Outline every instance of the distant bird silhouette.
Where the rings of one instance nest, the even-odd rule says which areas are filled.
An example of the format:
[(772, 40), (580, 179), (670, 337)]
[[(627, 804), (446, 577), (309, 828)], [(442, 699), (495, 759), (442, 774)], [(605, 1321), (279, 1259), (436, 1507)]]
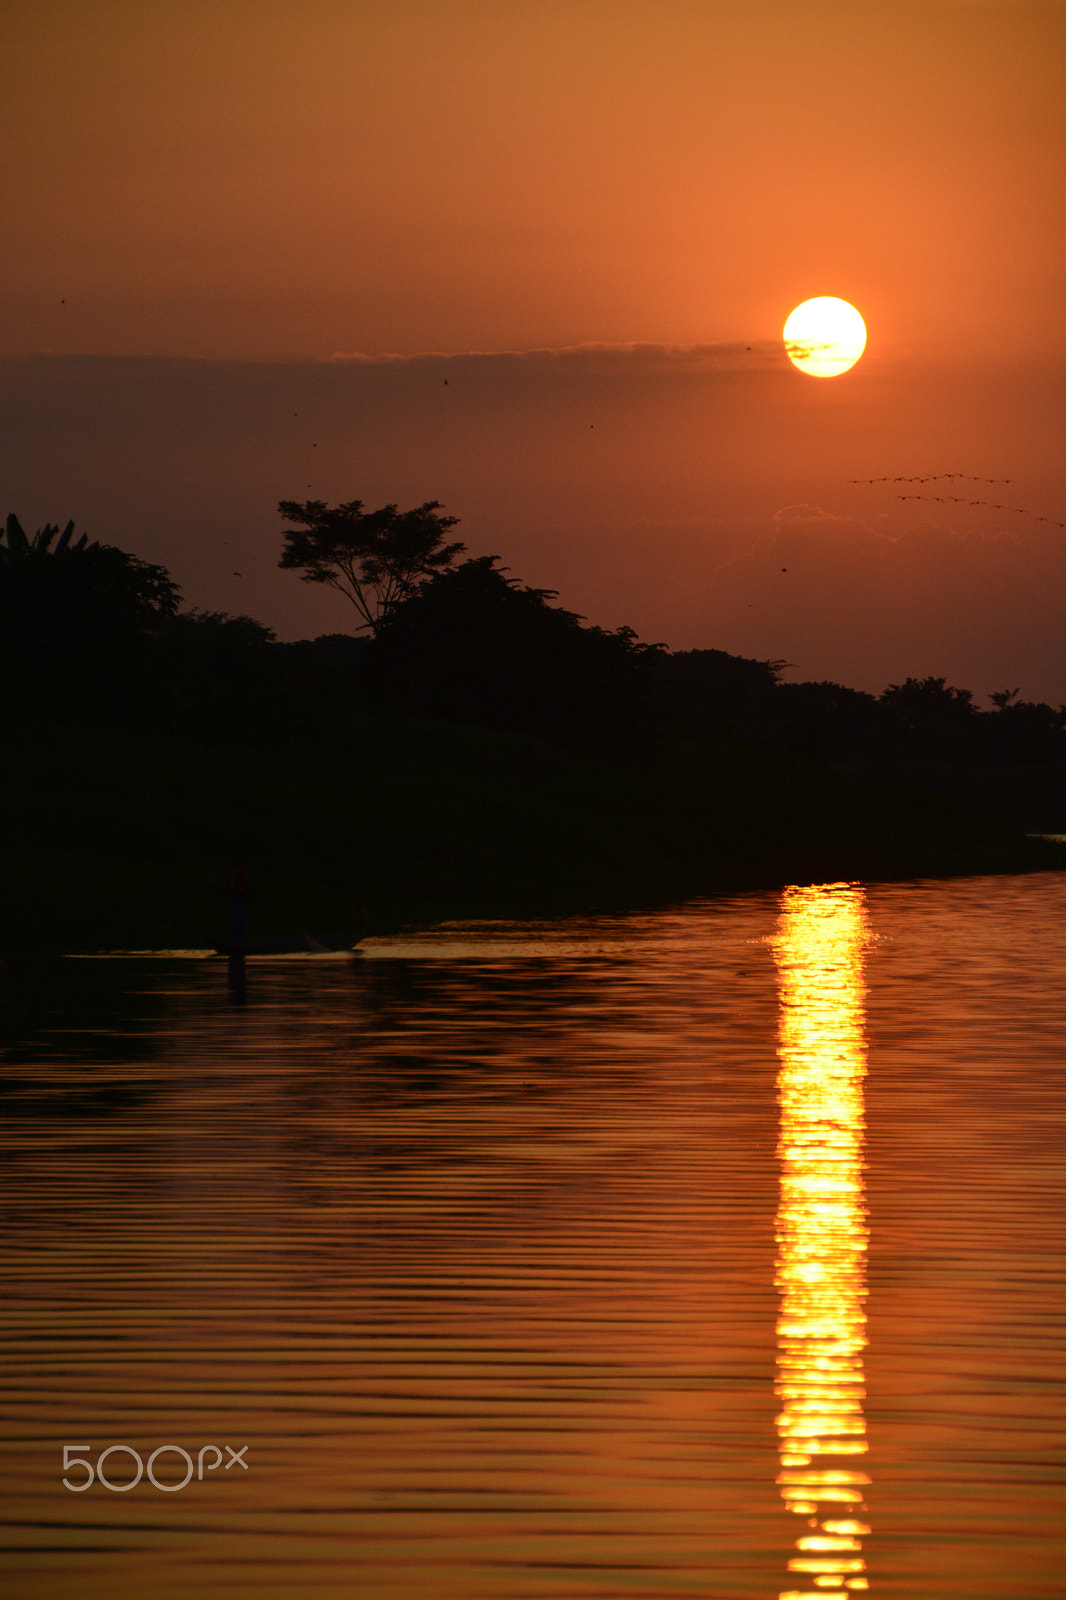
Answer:
[(443, 381), (444, 386), (448, 386), (449, 381), (446, 377)]
[(233, 571), (232, 575), (238, 578), (242, 578), (243, 574), (237, 571)]

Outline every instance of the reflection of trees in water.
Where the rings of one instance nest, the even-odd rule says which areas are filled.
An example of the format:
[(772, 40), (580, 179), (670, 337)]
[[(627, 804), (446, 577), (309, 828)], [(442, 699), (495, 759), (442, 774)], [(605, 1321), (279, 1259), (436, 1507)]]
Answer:
[[(0, 1053), (5, 1107), (9, 1114), (72, 1117), (108, 1114), (142, 1101), (149, 1091), (132, 1083), (107, 1081), (109, 1069), (143, 1063), (159, 1056), (172, 1005), (159, 984), (146, 984), (143, 962), (55, 959), (13, 964), (0, 1000)], [(75, 1065), (81, 1070), (76, 1078), (67, 1077), (64, 1068)]]
[[(278, 1084), (279, 1157), (290, 1197), (296, 1204), (331, 1204), (345, 1188), (370, 1206), (397, 1181), (420, 1192), (415, 1213), (434, 1184), (443, 1186), (477, 1211), (491, 1203), (495, 1222), (506, 1214), (543, 1222), (565, 1205), (575, 1189), (586, 1193), (604, 1178), (616, 1155), (606, 1148), (592, 1160), (558, 1164), (546, 1186), (543, 1161), (515, 1157), (516, 1107), (531, 1136), (567, 1148), (588, 1087), (575, 1067), (574, 1033), (589, 1043), (589, 1014), (595, 1007), (595, 1028), (624, 1029), (627, 1016), (604, 1005), (603, 961), (594, 974), (544, 961), (465, 963), (389, 959), (356, 963), (318, 990), (316, 1003), (286, 1040), (286, 1048), (301, 1055), (300, 1034), (328, 1023), (329, 1050), (308, 1051), (308, 1066), (285, 1074)], [(593, 1063), (596, 1097), (632, 1082), (610, 1047)], [(367, 1219), (364, 1243), (405, 1231), (406, 1221), (379, 1213)]]
[[(532, 1091), (573, 1077), (573, 1063), (559, 1048), (596, 1010), (595, 1028), (625, 1027), (628, 1012), (620, 1006), (614, 1016), (603, 998), (610, 974), (606, 962), (597, 961), (595, 974), (544, 960), (473, 963), (390, 960), (368, 962), (358, 968), (359, 998), (363, 1014), (351, 1040), (362, 1058), (359, 1092), (404, 1104), (425, 1072), (438, 1084), (461, 1077), (484, 1101), (507, 1100), (512, 1096), (515, 1074), (534, 1069), (538, 1080), (528, 1085)], [(598, 1063), (597, 1071), (610, 1071), (610, 1060)], [(499, 1075), (500, 1066), (510, 1069), (506, 1078)]]

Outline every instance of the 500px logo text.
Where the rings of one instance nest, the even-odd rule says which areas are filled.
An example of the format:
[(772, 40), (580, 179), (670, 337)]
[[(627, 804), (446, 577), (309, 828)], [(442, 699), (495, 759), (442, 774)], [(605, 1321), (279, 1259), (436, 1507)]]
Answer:
[[(62, 1480), (64, 1487), (73, 1492), (84, 1492), (96, 1481), (111, 1492), (124, 1493), (135, 1487), (146, 1473), (149, 1483), (162, 1492), (176, 1492), (186, 1487), (195, 1474), (197, 1481), (202, 1481), (206, 1472), (213, 1472), (223, 1465), (222, 1449), (213, 1444), (202, 1446), (197, 1453), (195, 1464), (192, 1456), (182, 1447), (175, 1444), (163, 1444), (151, 1452), (145, 1465), (139, 1452), (126, 1444), (113, 1444), (100, 1453), (94, 1466), (87, 1454), (94, 1448), (90, 1445), (70, 1444), (63, 1446), (63, 1468), (65, 1473), (79, 1467), (86, 1475), (72, 1480), (65, 1475)], [(104, 1470), (108, 1458), (117, 1455), (131, 1457), (134, 1475), (126, 1481), (113, 1481)], [(180, 1457), (185, 1467), (185, 1476), (178, 1481), (171, 1482), (163, 1481), (156, 1475), (156, 1463), (163, 1467), (166, 1457)], [(225, 1444), (225, 1450), (230, 1459), (225, 1461), (223, 1470), (228, 1471), (236, 1464), (247, 1472), (248, 1464), (243, 1458), (248, 1448), (247, 1444), (236, 1450)], [(171, 1460), (168, 1464), (173, 1471), (176, 1464)]]

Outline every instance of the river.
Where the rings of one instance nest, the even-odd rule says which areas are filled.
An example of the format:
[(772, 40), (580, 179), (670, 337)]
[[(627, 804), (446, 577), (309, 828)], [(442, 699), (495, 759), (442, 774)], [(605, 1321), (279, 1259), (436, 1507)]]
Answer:
[(12, 968), (2, 1005), (7, 1263), (3, 1563), (10, 1595), (28, 1600), (341, 1600), (738, 1600), (866, 1594), (922, 1600), (1051, 1600), (1064, 1592), (1062, 1449), (1066, 874), (764, 891), (635, 917), (447, 926), (365, 943), (353, 957), (249, 960), (243, 975), (195, 952), (127, 955)]

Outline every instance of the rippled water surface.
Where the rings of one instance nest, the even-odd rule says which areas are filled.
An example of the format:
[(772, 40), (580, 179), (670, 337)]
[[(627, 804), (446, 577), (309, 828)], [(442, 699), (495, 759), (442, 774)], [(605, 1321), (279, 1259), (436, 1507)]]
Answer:
[(1066, 875), (760, 893), (636, 918), (450, 927), (365, 945), (353, 958), (249, 961), (243, 982), (221, 962), (188, 955), (13, 965), (1, 1007), (7, 1108), (2, 1164), (8, 1247), (4, 1570), (12, 1596), (408, 1600), (612, 1600), (849, 1595), (1048, 1600), (1065, 1592), (1062, 1489), (1063, 1173)]

